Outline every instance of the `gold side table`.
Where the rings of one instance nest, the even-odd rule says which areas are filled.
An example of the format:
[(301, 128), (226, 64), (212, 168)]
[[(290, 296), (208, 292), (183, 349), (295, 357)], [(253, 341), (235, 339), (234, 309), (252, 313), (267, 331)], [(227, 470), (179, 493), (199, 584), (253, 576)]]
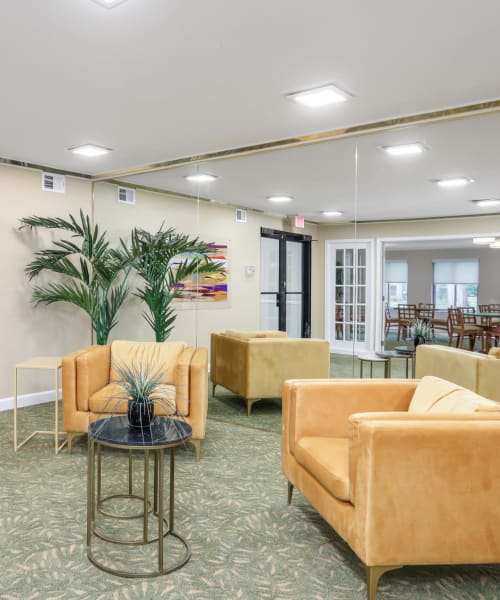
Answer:
[[(58, 422), (59, 416), (59, 410), (58, 406), (59, 396), (59, 371), (62, 366), (62, 357), (52, 357), (40, 356), (19, 363), (15, 365), (14, 378), (14, 395), (13, 399), (14, 409), (14, 450), (17, 451), (37, 434), (44, 435), (54, 435), (54, 447), (56, 455), (66, 444), (68, 440), (65, 440), (59, 445), (59, 436), (65, 432), (59, 432), (59, 426)], [(34, 431), (25, 439), (21, 443), (17, 444), (17, 425), (18, 391), (18, 370), (21, 369), (49, 370), (54, 372), (55, 380), (55, 426), (53, 431), (40, 430)]]

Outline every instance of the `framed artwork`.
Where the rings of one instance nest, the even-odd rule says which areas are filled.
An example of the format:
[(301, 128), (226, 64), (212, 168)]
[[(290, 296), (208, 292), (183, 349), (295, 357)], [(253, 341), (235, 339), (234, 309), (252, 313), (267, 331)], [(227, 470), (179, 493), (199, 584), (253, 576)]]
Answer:
[[(179, 282), (176, 287), (179, 293), (176, 301), (185, 302), (193, 302), (216, 303), (228, 300), (228, 244), (210, 244), (211, 251), (208, 255), (212, 261), (224, 264), (222, 270), (216, 272), (196, 273)], [(186, 256), (182, 256), (179, 260), (185, 260)]]

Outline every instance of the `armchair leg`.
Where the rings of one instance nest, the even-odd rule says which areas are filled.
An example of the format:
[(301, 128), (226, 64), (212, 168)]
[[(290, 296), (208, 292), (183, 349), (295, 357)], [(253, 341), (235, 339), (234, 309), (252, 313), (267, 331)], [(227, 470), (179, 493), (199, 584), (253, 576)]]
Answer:
[(83, 435), (79, 433), (71, 433), (67, 432), (67, 442), (68, 454), (71, 454), (72, 452), (72, 443), (74, 438), (79, 435)]
[(377, 590), (378, 582), (381, 576), (388, 571), (397, 569), (402, 567), (400, 565), (393, 566), (374, 566), (370, 567), (366, 566), (367, 584), (367, 596), (368, 600), (376, 600), (376, 594)]
[(259, 398), (255, 398), (251, 399), (250, 398), (246, 398), (247, 410), (247, 416), (250, 416), (251, 414), (251, 410), (254, 403), (259, 400)]
[(216, 386), (217, 384), (213, 382), (212, 385), (212, 396), (215, 396), (215, 392)]
[(288, 495), (287, 499), (288, 501), (288, 505), (290, 505), (292, 500), (292, 496), (294, 487), (292, 483), (290, 482), (288, 482)]
[(201, 440), (197, 439), (191, 439), (190, 441), (192, 445), (193, 445), (195, 449), (196, 457), (197, 461), (199, 462), (201, 458)]

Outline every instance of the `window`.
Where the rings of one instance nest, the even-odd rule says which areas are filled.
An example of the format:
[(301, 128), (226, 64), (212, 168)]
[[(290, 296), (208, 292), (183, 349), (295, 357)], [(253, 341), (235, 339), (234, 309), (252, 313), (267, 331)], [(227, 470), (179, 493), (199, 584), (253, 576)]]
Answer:
[(408, 264), (406, 260), (385, 260), (384, 279), (384, 295), (385, 301), (389, 306), (391, 308), (397, 308), (398, 304), (407, 304), (408, 272)]
[(479, 271), (479, 259), (458, 259), (456, 260), (439, 260), (433, 261), (433, 300), (436, 309), (446, 309), (451, 306), (464, 307), (469, 306), (477, 308)]

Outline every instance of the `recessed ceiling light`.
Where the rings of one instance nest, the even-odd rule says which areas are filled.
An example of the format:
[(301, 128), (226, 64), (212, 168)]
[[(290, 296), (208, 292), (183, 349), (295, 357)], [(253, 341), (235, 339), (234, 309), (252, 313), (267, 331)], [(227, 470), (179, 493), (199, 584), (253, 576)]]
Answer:
[(327, 217), (337, 217), (342, 215), (344, 213), (340, 211), (322, 211), (322, 215), (323, 215)]
[(67, 149), (75, 154), (84, 156), (89, 157), (95, 157), (104, 155), (110, 153), (111, 149), (103, 147), (98, 146), (93, 144), (82, 144), (84, 145), (74, 146)]
[(209, 182), (213, 181), (217, 179), (217, 176), (207, 173), (195, 173), (197, 174), (193, 174), (185, 176), (185, 177), (188, 181), (202, 183)]
[(112, 8), (126, 1), (124, 0), (94, 0), (96, 3), (107, 8)]
[(472, 200), (472, 202), (477, 205), (475, 206), (482, 207), (488, 207), (495, 206), (500, 204), (500, 200), (498, 199), (490, 198), (492, 199), (486, 199)]
[(321, 107), (327, 105), (347, 101), (350, 96), (351, 95), (332, 84), (322, 86), (306, 90), (284, 94), (287, 98), (311, 108)]
[(451, 188), (462, 187), (471, 183), (475, 180), (465, 177), (457, 177), (459, 178), (441, 179), (433, 181), (441, 187), (446, 188)]
[(292, 201), (294, 199), (290, 196), (284, 195), (277, 195), (275, 196), (270, 196), (266, 198), (271, 202), (278, 203), (284, 203)]
[(479, 237), (477, 238), (473, 238), (473, 244), (480, 245), (487, 245), (492, 243), (496, 241), (494, 237)]
[(490, 248), (500, 248), (500, 240), (497, 240), (490, 244)]
[(401, 144), (397, 145), (381, 146), (381, 149), (387, 153), (392, 156), (399, 156), (419, 154), (423, 152), (425, 148), (419, 141), (414, 143)]

